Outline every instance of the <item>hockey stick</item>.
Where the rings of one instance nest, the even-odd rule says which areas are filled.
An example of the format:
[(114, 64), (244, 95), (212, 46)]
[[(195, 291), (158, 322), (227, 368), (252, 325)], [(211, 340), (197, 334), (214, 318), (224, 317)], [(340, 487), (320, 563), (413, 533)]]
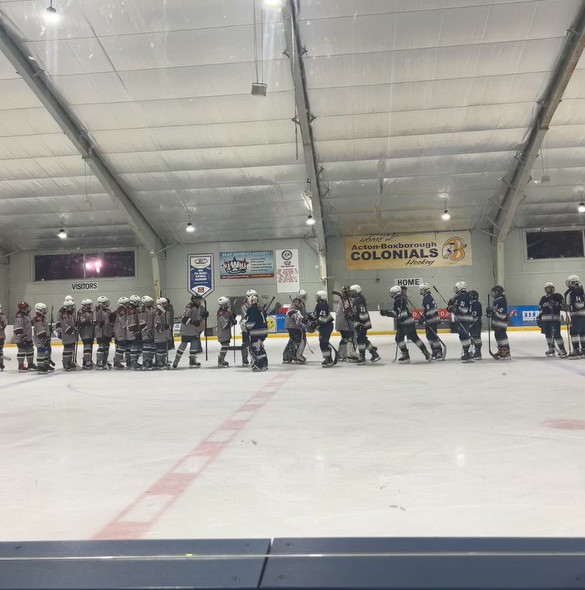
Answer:
[(209, 315), (208, 315), (206, 299), (204, 297), (203, 302), (203, 303), (206, 314), (204, 331), (205, 339), (205, 360), (208, 361), (208, 321)]
[[(491, 324), (492, 318), (488, 316), (488, 351), (491, 357), (498, 361), (498, 356), (494, 353), (492, 352), (491, 343)], [(488, 293), (488, 309), (490, 306), (490, 296)]]
[[(425, 327), (435, 336), (443, 349), (443, 358), (446, 358), (447, 347), (443, 340), (439, 336), (437, 331), (432, 328), (433, 327), (427, 324), (425, 318)], [(410, 305), (411, 309), (415, 309), (415, 307), (411, 300), (409, 299), (408, 295), (404, 294), (404, 298), (405, 297), (408, 304)], [(424, 313), (424, 307), (423, 310)]]
[(51, 339), (53, 331), (53, 326), (54, 320), (53, 315), (54, 311), (54, 307), (51, 305), (50, 322), (48, 327), (47, 350), (48, 358), (50, 366), (55, 367), (55, 364), (51, 358), (52, 354), (52, 350)]
[[(566, 312), (566, 324), (568, 344), (568, 353), (571, 354), (572, 350), (572, 343), (570, 329), (571, 331), (571, 319), (570, 312), (567, 308)], [(567, 303), (567, 296), (570, 292), (570, 289), (567, 289), (564, 294), (564, 299), (565, 305), (568, 309), (570, 307)]]
[(263, 305), (263, 309), (264, 313), (267, 313), (269, 309), (275, 300), (275, 296), (273, 296), (271, 300), (267, 305)]

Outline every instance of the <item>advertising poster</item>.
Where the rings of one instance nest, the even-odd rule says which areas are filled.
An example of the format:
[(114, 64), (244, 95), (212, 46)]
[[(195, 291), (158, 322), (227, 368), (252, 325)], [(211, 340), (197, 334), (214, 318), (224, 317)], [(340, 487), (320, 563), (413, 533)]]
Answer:
[(441, 268), (457, 266), (470, 266), (472, 262), (471, 237), (469, 230), (458, 232), (435, 232), (411, 234), (399, 234), (356, 236), (346, 238), (346, 267), (347, 271), (358, 270), (385, 270), (407, 268)]
[(247, 279), (270, 278), (274, 277), (274, 251), (240, 251), (238, 252), (220, 252), (220, 279)]
[(214, 286), (213, 281), (214, 273), (213, 254), (188, 254), (188, 291), (193, 294), (198, 294), (205, 297), (214, 291)]
[(300, 288), (300, 281), (299, 260), (298, 249), (286, 249), (284, 250), (276, 250), (276, 266), (277, 288), (277, 293), (281, 293), (298, 292)]

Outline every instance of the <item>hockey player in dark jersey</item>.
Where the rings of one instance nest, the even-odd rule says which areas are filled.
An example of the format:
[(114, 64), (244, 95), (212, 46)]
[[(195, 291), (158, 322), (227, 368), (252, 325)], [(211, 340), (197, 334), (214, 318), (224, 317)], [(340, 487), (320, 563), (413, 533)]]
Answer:
[(358, 349), (359, 358), (356, 364), (362, 364), (366, 363), (365, 353), (367, 349), (371, 355), (371, 362), (376, 362), (382, 359), (377, 352), (377, 348), (370, 342), (367, 336), (367, 332), (371, 327), (371, 319), (367, 308), (367, 304), (360, 285), (354, 284), (349, 287), (351, 306), (349, 313), (349, 318), (353, 323), (353, 327), (355, 331)]
[(32, 319), (34, 341), (37, 351), (37, 364), (39, 372), (46, 373), (54, 370), (50, 363), (49, 350), (50, 332), (46, 316), (47, 314), (47, 306), (43, 303), (37, 303), (35, 306), (35, 313)]
[(169, 311), (169, 301), (162, 297), (157, 299), (156, 303), (156, 307), (154, 315), (154, 339), (156, 350), (156, 362), (153, 366), (154, 369), (159, 369), (169, 368), (168, 360), (169, 340), (171, 339), (172, 327), (174, 316), (174, 312)]
[(470, 309), (472, 321), (469, 326), (469, 331), (474, 349), (473, 356), (474, 360), (482, 360), (481, 347), (482, 349), (482, 335), (481, 337), (483, 310), (482, 305), (479, 299), (479, 293), (475, 290), (469, 290), (470, 302)]
[(568, 309), (570, 316), (571, 324), (570, 329), (571, 341), (573, 349), (568, 358), (575, 359), (585, 357), (585, 293), (582, 285), (577, 275), (572, 275), (567, 278), (566, 283), (568, 290), (566, 294), (568, 297)]
[(473, 321), (471, 314), (471, 299), (467, 288), (467, 284), (463, 281), (458, 281), (454, 287), (455, 296), (449, 301), (447, 307), (448, 311), (455, 315), (458, 327), (459, 338), (462, 346), (462, 353), (461, 360), (464, 362), (473, 362), (473, 356), (469, 351), (471, 344), (471, 337), (469, 332), (469, 328)]
[(330, 344), (330, 339), (334, 323), (327, 298), (327, 292), (323, 290), (318, 290), (315, 295), (316, 301), (316, 306), (312, 315), (319, 333), (319, 344), (323, 357), (322, 366), (326, 368), (334, 366)]
[(245, 319), (250, 305), (248, 299), (250, 296), (254, 295), (258, 297), (257, 291), (253, 289), (248, 289), (246, 292), (246, 296), (241, 306), (241, 315), (240, 326), (242, 341), (242, 348), (241, 352), (242, 358), (242, 366), (249, 366), (249, 348), (250, 344), (249, 339), (249, 334), (246, 325)]
[(118, 299), (116, 310), (110, 316), (110, 322), (113, 327), (113, 334), (115, 342), (114, 368), (120, 370), (124, 369), (123, 359), (129, 354), (129, 344), (127, 340), (126, 332), (127, 314), (127, 308), (129, 304), (129, 297), (123, 296)]
[(250, 336), (249, 350), (252, 361), (252, 371), (266, 371), (268, 368), (268, 361), (266, 352), (263, 343), (267, 336), (268, 332), (265, 313), (258, 303), (258, 295), (250, 295), (248, 299), (249, 306), (245, 317), (246, 327)]
[(443, 349), (438, 334), (438, 329), (440, 322), (439, 310), (431, 293), (430, 286), (426, 283), (422, 283), (419, 288), (419, 292), (423, 297), (422, 301), (423, 311), (420, 321), (424, 323), (425, 327), (426, 337), (431, 347), (433, 360), (443, 360)]
[(498, 351), (495, 356), (501, 360), (506, 360), (511, 358), (510, 351), (510, 347), (507, 334), (508, 316), (508, 312), (507, 301), (504, 292), (504, 288), (499, 285), (495, 285), (491, 290), (492, 297), (494, 298), (491, 306), (486, 309), (486, 314), (491, 320), (491, 324), (494, 329), (494, 335), (498, 347)]
[(561, 333), (561, 312), (564, 305), (563, 297), (560, 293), (556, 293), (554, 284), (548, 281), (544, 286), (545, 295), (540, 298), (539, 305), (539, 312), (537, 318), (537, 323), (545, 336), (548, 348), (545, 354), (548, 357), (555, 356), (556, 352), (555, 347), (555, 343), (559, 350), (559, 357), (563, 358), (567, 357), (567, 353)]
[(403, 291), (400, 286), (395, 285), (390, 288), (389, 293), (393, 301), (393, 310), (382, 310), (380, 314), (387, 317), (392, 317), (396, 319), (397, 328), (396, 333), (396, 342), (402, 354), (398, 361), (403, 364), (410, 364), (410, 357), (406, 342), (407, 338), (419, 348), (427, 361), (431, 361), (432, 357), (425, 345), (416, 332), (416, 327), (415, 320), (409, 307), (406, 295)]
[(155, 303), (152, 297), (146, 295), (141, 298), (140, 324), (141, 328), (143, 357), (143, 367), (146, 371), (154, 368), (155, 362), (156, 347), (155, 340), (155, 326), (154, 321), (156, 311), (154, 305)]
[(62, 306), (59, 311), (59, 320), (56, 326), (63, 345), (62, 361), (64, 370), (69, 371), (77, 369), (76, 358), (76, 348), (78, 340), (78, 335), (75, 317), (75, 302), (71, 299), (65, 299)]
[(237, 321), (233, 313), (230, 309), (230, 301), (228, 297), (220, 296), (217, 301), (219, 306), (217, 313), (216, 335), (221, 347), (218, 357), (218, 367), (223, 368), (229, 367), (229, 363), (225, 360), (231, 340), (231, 335), (232, 327), (236, 325)]
[(104, 296), (98, 296), (95, 312), (95, 335), (97, 344), (96, 369), (104, 370), (110, 368), (108, 361), (109, 351), (113, 333), (112, 312), (110, 309), (110, 300)]

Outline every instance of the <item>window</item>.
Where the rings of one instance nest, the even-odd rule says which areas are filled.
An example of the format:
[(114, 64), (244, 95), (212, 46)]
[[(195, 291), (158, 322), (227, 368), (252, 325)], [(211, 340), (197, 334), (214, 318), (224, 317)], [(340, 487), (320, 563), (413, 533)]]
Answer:
[(77, 280), (103, 278), (122, 278), (135, 276), (135, 251), (119, 251), (117, 252), (36, 255), (35, 260), (35, 281), (66, 280)]
[(571, 258), (584, 257), (583, 231), (533, 231), (531, 232), (526, 232), (527, 258), (529, 260)]

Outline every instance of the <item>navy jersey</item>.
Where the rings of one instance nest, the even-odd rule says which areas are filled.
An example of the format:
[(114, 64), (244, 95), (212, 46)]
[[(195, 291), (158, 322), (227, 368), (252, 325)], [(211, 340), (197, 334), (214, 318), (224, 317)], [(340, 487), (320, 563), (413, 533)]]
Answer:
[(473, 321), (477, 326), (477, 324), (481, 325), (481, 320), (483, 313), (482, 304), (478, 301), (472, 301), (470, 307), (470, 311)]
[(422, 302), (423, 308), (423, 316), (425, 321), (427, 325), (431, 325), (440, 323), (440, 318), (438, 309), (435, 301), (431, 294), (429, 293), (424, 295)]
[(571, 290), (568, 296), (569, 305), (572, 318), (585, 317), (585, 295), (583, 287), (579, 285)]
[(507, 301), (505, 295), (500, 295), (494, 299), (492, 306), (492, 326), (495, 327), (503, 328), (507, 327), (508, 314)]
[(367, 329), (371, 328), (371, 322), (367, 307), (366, 301), (363, 295), (359, 294), (351, 299), (352, 309), (352, 320), (361, 324), (362, 324), (363, 328)]
[(266, 336), (268, 333), (265, 312), (257, 305), (259, 304), (255, 303), (249, 306), (245, 319), (247, 328), (251, 336)]
[(460, 322), (467, 323), (473, 323), (473, 318), (471, 314), (471, 299), (469, 293), (466, 291), (462, 291), (454, 296), (454, 313), (457, 317)]
[(330, 311), (329, 305), (327, 301), (320, 300), (317, 304), (314, 311), (313, 316), (317, 322), (321, 325), (333, 322), (333, 318)]
[(415, 322), (414, 318), (411, 312), (408, 307), (406, 299), (400, 296), (395, 299), (393, 307), (397, 318), (399, 327), (402, 327), (414, 324)]
[(561, 309), (563, 302), (563, 296), (559, 293), (554, 293), (551, 295), (546, 295), (542, 297), (539, 303), (540, 315), (540, 320), (543, 322), (561, 322)]

